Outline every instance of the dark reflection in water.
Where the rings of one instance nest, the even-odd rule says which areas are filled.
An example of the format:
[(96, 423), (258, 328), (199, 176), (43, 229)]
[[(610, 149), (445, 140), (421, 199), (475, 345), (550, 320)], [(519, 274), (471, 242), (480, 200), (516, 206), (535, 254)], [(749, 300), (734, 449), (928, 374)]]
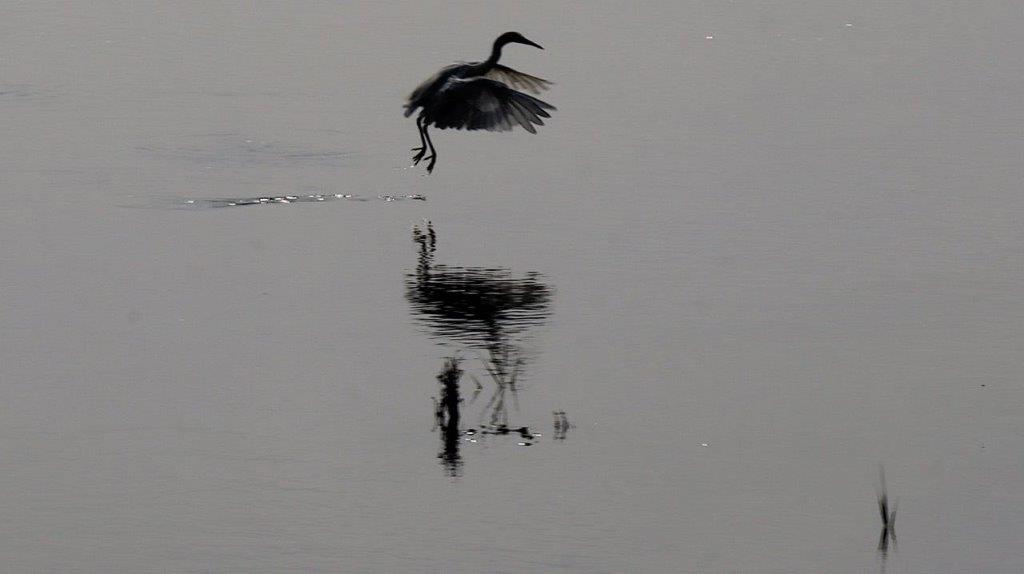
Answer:
[(457, 356), (445, 359), (445, 366), (436, 377), (441, 385), (441, 398), (435, 405), (435, 414), (436, 428), (440, 430), (442, 441), (442, 449), (438, 456), (447, 472), (451, 476), (459, 476), (461, 472), (462, 461), (459, 452), (460, 424), (460, 406), (459, 381), (463, 372), (460, 367), (460, 360)]
[[(428, 221), (423, 228), (413, 227), (413, 239), (420, 249), (417, 270), (406, 277), (406, 296), (418, 321), (426, 326), (432, 337), (442, 342), (477, 350), (482, 368), (494, 386), (475, 421), (476, 426), (460, 431), (461, 405), (459, 385), (462, 375), (466, 374), (476, 386), (468, 405), (475, 405), (486, 387), (477, 377), (461, 368), (462, 359), (457, 356), (447, 358), (437, 378), (441, 384), (440, 398), (435, 405), (436, 428), (441, 430), (442, 446), (439, 456), (449, 476), (458, 476), (461, 472), (460, 440), (475, 443), (487, 435), (512, 436), (520, 446), (531, 446), (539, 435), (526, 426), (515, 426), (510, 415), (518, 410), (518, 382), (526, 362), (520, 347), (530, 328), (544, 323), (550, 313), (551, 289), (541, 281), (539, 274), (531, 273), (516, 278), (509, 269), (452, 267), (433, 263), (438, 235)], [(570, 425), (563, 412), (561, 419), (556, 414), (555, 437), (563, 440)]]
[(416, 272), (406, 278), (406, 295), (418, 318), (429, 327), (434, 337), (467, 344), (477, 348), (495, 349), (510, 343), (511, 339), (521, 335), (530, 327), (543, 323), (549, 315), (551, 290), (541, 282), (538, 273), (528, 273), (522, 277), (514, 277), (510, 270), (501, 268), (472, 268), (435, 265), (433, 259), (436, 248), (436, 232), (428, 222), (425, 231), (414, 227), (413, 238), (420, 248), (419, 263)]
[(553, 438), (556, 440), (564, 440), (566, 437), (569, 430), (572, 426), (567, 417), (565, 411), (554, 411), (553, 413), (554, 423), (553, 421), (554, 434)]
[(879, 483), (877, 495), (877, 499), (882, 523), (882, 528), (879, 539), (877, 548), (881, 563), (881, 570), (885, 572), (885, 565), (889, 555), (890, 545), (895, 550), (897, 543), (895, 531), (895, 523), (897, 507), (895, 500), (890, 505), (885, 478), (884, 468), (880, 466), (879, 473)]

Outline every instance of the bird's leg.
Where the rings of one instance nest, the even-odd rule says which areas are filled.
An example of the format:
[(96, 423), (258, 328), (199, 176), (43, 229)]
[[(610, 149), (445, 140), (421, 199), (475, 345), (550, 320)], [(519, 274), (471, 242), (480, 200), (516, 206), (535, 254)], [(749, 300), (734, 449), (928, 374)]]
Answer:
[(421, 140), (421, 147), (411, 149), (413, 151), (419, 152), (412, 157), (413, 165), (417, 165), (422, 160), (426, 153), (427, 146), (424, 137), (424, 131), (425, 127), (422, 123), (422, 116), (417, 117), (416, 123)]
[(430, 151), (429, 160), (430, 160), (427, 166), (427, 170), (428, 174), (431, 173), (436, 162), (437, 156), (436, 151), (431, 140), (428, 132), (426, 123), (424, 123), (422, 132), (425, 137), (426, 143), (429, 147)]

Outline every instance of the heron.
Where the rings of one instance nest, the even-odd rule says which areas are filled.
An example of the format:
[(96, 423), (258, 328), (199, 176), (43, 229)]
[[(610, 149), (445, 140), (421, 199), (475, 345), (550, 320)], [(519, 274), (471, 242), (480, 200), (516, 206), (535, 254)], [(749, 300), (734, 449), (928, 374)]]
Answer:
[(416, 121), (422, 146), (414, 148), (413, 165), (418, 165), (423, 159), (428, 159), (427, 172), (431, 173), (437, 160), (437, 154), (428, 132), (428, 127), (497, 131), (509, 131), (517, 124), (531, 133), (536, 133), (535, 125), (544, 125), (542, 118), (550, 118), (548, 110), (556, 110), (554, 106), (519, 90), (524, 89), (536, 95), (550, 86), (552, 82), (497, 64), (504, 46), (510, 43), (526, 44), (543, 50), (541, 46), (529, 40), (518, 32), (506, 32), (494, 41), (490, 56), (484, 62), (461, 62), (445, 67), (424, 82), (411, 93), (405, 105), (404, 116), (409, 117), (420, 108)]

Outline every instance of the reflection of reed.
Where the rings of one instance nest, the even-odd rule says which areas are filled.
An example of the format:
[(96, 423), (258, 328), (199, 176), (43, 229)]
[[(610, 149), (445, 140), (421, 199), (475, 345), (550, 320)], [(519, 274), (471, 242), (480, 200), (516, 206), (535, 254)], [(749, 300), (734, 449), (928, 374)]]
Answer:
[(435, 403), (435, 414), (436, 428), (440, 428), (442, 441), (442, 450), (438, 455), (449, 476), (459, 476), (461, 472), (461, 457), (459, 453), (459, 435), (460, 409), (459, 380), (463, 372), (460, 367), (460, 360), (457, 356), (446, 359), (444, 369), (436, 376), (441, 385), (441, 399)]
[(882, 528), (879, 539), (878, 546), (878, 552), (882, 562), (883, 572), (890, 545), (895, 549), (897, 544), (896, 534), (894, 529), (895, 523), (897, 506), (895, 501), (891, 504), (891, 512), (885, 479), (884, 468), (880, 466), (880, 478), (877, 496), (879, 509), (882, 522)]
[[(518, 435), (522, 440), (519, 444), (525, 446), (531, 445), (536, 435), (526, 426), (512, 428), (509, 424), (508, 405), (507, 398), (511, 395), (513, 404), (517, 401), (516, 378), (521, 362), (507, 357), (484, 360), (484, 366), (495, 384), (495, 391), (481, 412), (478, 423), (480, 429), (470, 428), (464, 432), (460, 430), (461, 409), (460, 380), (464, 372), (460, 366), (461, 358), (454, 356), (446, 359), (442, 369), (436, 377), (441, 385), (440, 396), (434, 403), (435, 428), (440, 430), (442, 446), (438, 456), (448, 476), (456, 477), (461, 475), (462, 463), (460, 452), (460, 440), (463, 435), (470, 437), (478, 435)], [(471, 375), (477, 387), (469, 403), (474, 403), (484, 388), (476, 378)], [(508, 364), (513, 365), (509, 371)]]
[(554, 430), (554, 434), (553, 438), (556, 440), (564, 440), (566, 437), (569, 430), (573, 425), (569, 421), (565, 412), (560, 410), (552, 412), (554, 421), (553, 426)]

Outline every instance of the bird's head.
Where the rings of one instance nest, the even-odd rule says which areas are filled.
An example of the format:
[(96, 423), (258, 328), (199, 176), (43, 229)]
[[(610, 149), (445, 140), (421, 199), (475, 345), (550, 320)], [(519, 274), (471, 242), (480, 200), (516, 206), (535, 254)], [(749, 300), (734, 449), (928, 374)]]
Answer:
[(499, 48), (510, 43), (519, 43), (529, 45), (543, 50), (543, 47), (529, 40), (519, 33), (517, 32), (506, 32), (497, 38), (494, 45)]

